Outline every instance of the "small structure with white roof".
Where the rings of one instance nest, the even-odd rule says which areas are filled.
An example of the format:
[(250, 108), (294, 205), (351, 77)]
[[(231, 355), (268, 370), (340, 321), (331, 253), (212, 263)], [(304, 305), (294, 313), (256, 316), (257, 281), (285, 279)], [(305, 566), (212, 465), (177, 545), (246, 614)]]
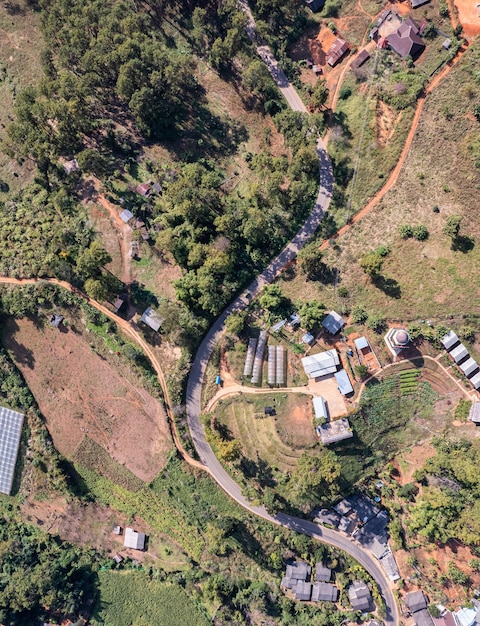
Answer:
[(338, 387), (338, 389), (343, 396), (347, 396), (353, 393), (354, 391), (349, 378), (347, 371), (343, 369), (334, 374)]
[(472, 404), (470, 408), (468, 419), (471, 421), (476, 424), (480, 424), (480, 402), (472, 402)]
[(325, 318), (322, 323), (322, 325), (330, 334), (334, 335), (338, 333), (345, 325), (345, 320), (336, 312), (332, 310)]
[(313, 397), (312, 402), (313, 400), (313, 406), (314, 410), (315, 418), (328, 420), (329, 418), (327, 406), (324, 398), (320, 396), (321, 397)]
[(151, 307), (148, 307), (142, 315), (140, 320), (152, 329), (157, 332), (164, 321)]
[(121, 218), (122, 222), (127, 223), (131, 220), (132, 220), (134, 216), (132, 212), (130, 210), (126, 209), (124, 209), (120, 214), (120, 220)]
[(476, 361), (471, 357), (464, 362), (459, 366), (463, 373), (467, 378), (471, 378), (479, 369), (479, 367)]
[(450, 356), (454, 359), (455, 363), (458, 365), (468, 358), (469, 354), (467, 348), (463, 345), (465, 344), (461, 343), (450, 352)]
[(460, 343), (460, 341), (458, 337), (454, 331), (450, 330), (448, 333), (443, 336), (441, 340), (440, 340), (445, 349), (445, 350), (449, 351), (451, 350)]
[(146, 535), (135, 530), (129, 527), (125, 528), (124, 542), (124, 546), (128, 548), (144, 551), (145, 547), (145, 543)]
[(320, 377), (336, 372), (340, 362), (338, 352), (334, 349), (333, 349), (302, 358), (302, 363), (305, 372), (309, 377), (314, 379)]

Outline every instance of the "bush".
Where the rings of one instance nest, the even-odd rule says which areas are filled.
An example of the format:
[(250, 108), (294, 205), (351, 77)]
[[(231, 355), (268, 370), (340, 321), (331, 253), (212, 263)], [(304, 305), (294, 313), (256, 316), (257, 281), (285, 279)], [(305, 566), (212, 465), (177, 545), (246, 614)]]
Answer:
[(367, 327), (372, 330), (376, 333), (380, 334), (384, 330), (385, 326), (385, 319), (381, 316), (377, 314), (373, 314), (368, 317), (366, 323)]
[(361, 379), (365, 378), (368, 374), (368, 367), (362, 364), (361, 365), (355, 366), (354, 370), (355, 370), (356, 377), (357, 376)]
[(344, 286), (342, 286), (338, 288), (337, 292), (339, 297), (345, 298), (348, 297), (349, 293), (347, 288)]
[(454, 415), (455, 419), (460, 420), (458, 421), (464, 422), (467, 420), (472, 403), (472, 402), (464, 399), (460, 399), (460, 400), (456, 407), (455, 406)]
[(339, 93), (339, 97), (341, 100), (345, 100), (349, 98), (352, 94), (352, 90), (351, 89), (349, 86), (343, 86), (340, 91)]
[(385, 257), (389, 254), (390, 250), (390, 246), (380, 245), (377, 249), (376, 251), (379, 256), (383, 258), (384, 257)]
[(402, 238), (405, 239), (409, 238), (413, 236), (413, 230), (411, 225), (407, 224), (403, 224), (399, 226), (399, 233)]
[(427, 239), (429, 234), (427, 228), (423, 225), (418, 225), (413, 228), (413, 237), (418, 240), (422, 241)]
[(475, 331), (469, 326), (462, 326), (459, 330), (459, 337), (465, 341), (472, 343), (475, 341)]
[(355, 323), (363, 323), (367, 321), (368, 316), (366, 312), (362, 306), (361, 305), (357, 305), (353, 307), (351, 314), (352, 321)]
[(418, 494), (419, 490), (418, 486), (414, 483), (407, 483), (398, 490), (397, 494), (400, 498), (404, 498), (412, 502), (415, 500), (415, 496)]

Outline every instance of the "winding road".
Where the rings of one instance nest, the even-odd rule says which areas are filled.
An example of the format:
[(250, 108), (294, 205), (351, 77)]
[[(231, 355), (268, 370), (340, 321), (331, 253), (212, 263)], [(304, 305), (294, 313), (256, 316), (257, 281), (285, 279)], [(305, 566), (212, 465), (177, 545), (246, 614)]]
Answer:
[[(284, 514), (270, 515), (264, 507), (252, 505), (243, 495), (241, 488), (230, 476), (217, 459), (206, 439), (204, 430), (200, 419), (202, 387), (209, 358), (224, 329), (225, 321), (232, 312), (239, 311), (247, 307), (251, 299), (257, 296), (266, 284), (271, 283), (282, 269), (295, 258), (298, 252), (314, 234), (330, 204), (334, 182), (332, 166), (324, 143), (319, 138), (316, 148), (319, 164), (320, 184), (316, 202), (308, 218), (292, 240), (269, 265), (248, 287), (241, 295), (236, 298), (214, 323), (198, 349), (189, 377), (187, 387), (187, 420), (193, 442), (201, 462), (221, 488), (248, 511), (269, 521), (339, 548), (353, 556), (370, 574), (375, 580), (381, 592), (385, 605), (386, 613), (385, 622), (387, 626), (395, 626), (399, 624), (398, 609), (389, 580), (376, 560), (349, 537), (337, 531), (320, 527), (312, 522)], [(258, 39), (256, 32), (254, 19), (246, 0), (238, 0), (240, 6), (247, 16), (247, 32), (251, 40), (292, 110), (306, 113), (306, 107), (267, 46), (257, 45)]]

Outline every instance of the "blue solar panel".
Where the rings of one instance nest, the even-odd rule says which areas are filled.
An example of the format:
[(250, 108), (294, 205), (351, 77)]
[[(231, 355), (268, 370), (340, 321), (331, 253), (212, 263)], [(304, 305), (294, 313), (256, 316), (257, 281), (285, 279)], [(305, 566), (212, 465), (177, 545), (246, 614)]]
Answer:
[(9, 495), (12, 487), (15, 467), (22, 430), (24, 415), (6, 408), (0, 407), (0, 492)]

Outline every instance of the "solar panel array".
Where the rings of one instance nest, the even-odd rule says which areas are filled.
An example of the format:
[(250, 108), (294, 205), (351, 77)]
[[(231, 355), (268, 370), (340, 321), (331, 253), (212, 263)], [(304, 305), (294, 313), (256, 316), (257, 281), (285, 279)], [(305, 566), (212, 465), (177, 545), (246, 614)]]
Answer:
[(22, 430), (24, 415), (6, 408), (0, 407), (0, 492), (9, 495), (12, 487), (15, 467)]

